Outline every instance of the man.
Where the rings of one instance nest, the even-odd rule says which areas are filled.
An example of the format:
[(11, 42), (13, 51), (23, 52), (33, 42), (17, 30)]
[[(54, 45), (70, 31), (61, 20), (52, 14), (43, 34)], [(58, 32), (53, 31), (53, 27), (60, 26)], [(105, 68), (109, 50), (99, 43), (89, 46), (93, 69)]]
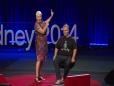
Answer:
[[(76, 56), (77, 48), (75, 40), (71, 37), (69, 35), (69, 27), (66, 23), (63, 27), (63, 32), (64, 36), (60, 38), (55, 46), (55, 51), (53, 61), (54, 59), (54, 64), (56, 75), (57, 80), (55, 84), (57, 85), (62, 84), (63, 84), (64, 80), (67, 76), (69, 72), (69, 71), (74, 65), (76, 61)], [(62, 77), (61, 74), (60, 69), (63, 68), (64, 68), (64, 73)]]

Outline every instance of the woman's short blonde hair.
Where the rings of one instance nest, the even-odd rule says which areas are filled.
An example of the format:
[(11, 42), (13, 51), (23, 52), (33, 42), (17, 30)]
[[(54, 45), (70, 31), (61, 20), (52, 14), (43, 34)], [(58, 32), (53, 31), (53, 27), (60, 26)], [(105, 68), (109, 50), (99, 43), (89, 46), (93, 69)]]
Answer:
[(41, 16), (42, 14), (42, 12), (40, 11), (36, 11), (36, 16)]

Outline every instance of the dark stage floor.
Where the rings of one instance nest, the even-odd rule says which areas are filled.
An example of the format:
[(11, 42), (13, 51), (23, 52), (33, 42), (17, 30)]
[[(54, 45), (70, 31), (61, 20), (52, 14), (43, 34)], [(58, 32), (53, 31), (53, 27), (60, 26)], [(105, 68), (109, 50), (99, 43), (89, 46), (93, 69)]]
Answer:
[[(114, 55), (112, 51), (114, 50), (106, 49), (96, 49), (90, 48), (92, 49), (79, 49), (78, 53), (78, 57), (77, 62), (75, 65), (75, 67), (71, 70), (71, 74), (80, 74), (87, 73), (91, 74), (92, 78), (93, 79), (101, 81), (101, 84), (102, 82), (103, 86), (106, 86), (104, 82), (104, 78), (108, 72), (114, 68)], [(1, 73), (7, 76), (12, 76), (22, 74), (35, 74), (35, 62), (36, 58), (35, 57), (35, 53), (34, 51), (28, 52), (24, 53), (26, 52), (19, 52), (12, 51), (8, 52), (5, 53), (5, 52), (0, 53), (0, 73)], [(45, 74), (54, 73), (53, 63), (52, 61), (53, 53), (53, 49), (51, 50), (50, 48), (49, 52), (48, 57), (45, 64), (44, 65), (43, 70)]]

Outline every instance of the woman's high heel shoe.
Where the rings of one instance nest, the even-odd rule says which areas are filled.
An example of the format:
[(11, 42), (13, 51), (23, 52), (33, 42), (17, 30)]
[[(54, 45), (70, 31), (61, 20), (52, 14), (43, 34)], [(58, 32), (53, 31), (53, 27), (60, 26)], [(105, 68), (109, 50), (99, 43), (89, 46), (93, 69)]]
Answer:
[(41, 76), (39, 76), (38, 79), (41, 80), (46, 80)]
[(35, 82), (41, 82), (39, 78), (37, 76), (35, 79)]

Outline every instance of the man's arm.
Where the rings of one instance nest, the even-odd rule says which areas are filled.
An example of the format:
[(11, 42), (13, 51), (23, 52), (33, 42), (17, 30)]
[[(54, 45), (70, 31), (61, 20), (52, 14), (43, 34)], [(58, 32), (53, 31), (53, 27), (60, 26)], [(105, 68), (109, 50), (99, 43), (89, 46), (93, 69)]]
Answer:
[(76, 57), (77, 49), (75, 49), (74, 48), (72, 57), (71, 61), (72, 63), (76, 62)]
[(58, 50), (56, 47), (55, 50), (53, 59), (54, 61), (57, 55), (58, 51)]
[(55, 48), (53, 60), (55, 60), (56, 57), (60, 48), (61, 41), (61, 37), (57, 42), (55, 46)]

